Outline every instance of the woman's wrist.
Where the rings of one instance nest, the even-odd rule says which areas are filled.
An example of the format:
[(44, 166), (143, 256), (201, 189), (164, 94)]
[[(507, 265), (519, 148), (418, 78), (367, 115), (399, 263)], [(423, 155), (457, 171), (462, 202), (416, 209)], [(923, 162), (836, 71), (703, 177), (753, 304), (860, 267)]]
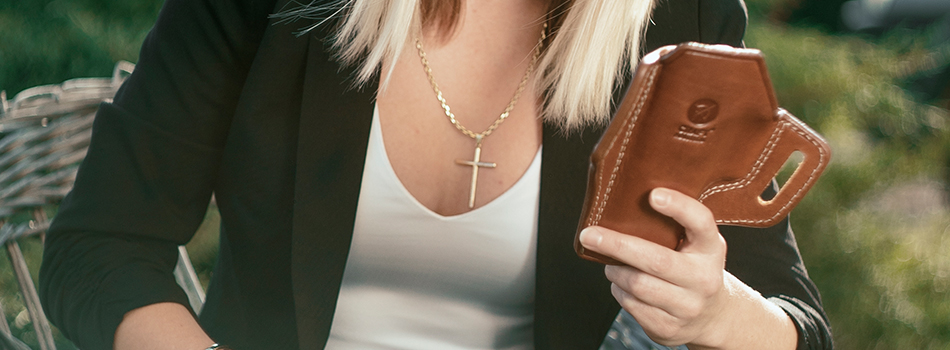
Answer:
[(766, 299), (759, 293), (731, 274), (726, 273), (724, 277), (724, 286), (728, 301), (711, 329), (707, 329), (703, 337), (694, 344), (689, 344), (690, 350), (725, 349), (796, 349), (798, 340), (797, 330), (789, 316), (779, 307)]
[(126, 313), (115, 334), (114, 350), (130, 350), (204, 349), (215, 341), (206, 335), (189, 310), (183, 305), (176, 303), (164, 302), (138, 308)]
[(204, 350), (232, 350), (231, 348), (225, 345), (224, 345), (216, 343), (213, 344)]

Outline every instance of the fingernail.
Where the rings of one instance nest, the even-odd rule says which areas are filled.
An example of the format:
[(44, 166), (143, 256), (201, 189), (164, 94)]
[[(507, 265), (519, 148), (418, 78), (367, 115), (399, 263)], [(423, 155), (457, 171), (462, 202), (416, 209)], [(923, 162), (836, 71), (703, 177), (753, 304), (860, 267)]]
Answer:
[(580, 236), (580, 240), (582, 244), (586, 247), (594, 247), (599, 246), (602, 240), (602, 236), (600, 232), (592, 228), (589, 227), (582, 230)]
[(664, 190), (660, 189), (654, 189), (651, 193), (652, 200), (655, 205), (661, 207), (665, 207), (670, 201), (670, 196), (668, 192)]

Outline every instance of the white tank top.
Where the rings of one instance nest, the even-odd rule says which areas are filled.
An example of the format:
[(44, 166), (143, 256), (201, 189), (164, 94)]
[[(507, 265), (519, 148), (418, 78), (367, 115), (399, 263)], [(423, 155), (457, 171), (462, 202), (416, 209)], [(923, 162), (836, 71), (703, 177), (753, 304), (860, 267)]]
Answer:
[(393, 171), (384, 147), (377, 111), (374, 111), (351, 248), (347, 261), (327, 349), (417, 349), (533, 349), (533, 328), (536, 244), (540, 171), (540, 150), (521, 179), (503, 194), (484, 206), (463, 214), (445, 217), (433, 212), (422, 205), (405, 189)]

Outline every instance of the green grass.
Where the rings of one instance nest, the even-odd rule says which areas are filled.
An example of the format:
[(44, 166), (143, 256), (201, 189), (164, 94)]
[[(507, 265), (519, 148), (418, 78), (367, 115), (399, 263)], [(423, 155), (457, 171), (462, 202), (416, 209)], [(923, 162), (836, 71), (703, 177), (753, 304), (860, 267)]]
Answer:
[[(792, 220), (806, 264), (821, 293), (832, 324), (838, 349), (950, 349), (950, 218), (946, 182), (950, 157), (950, 115), (947, 110), (921, 103), (905, 88), (916, 67), (936, 53), (950, 54), (950, 47), (931, 47), (925, 32), (896, 31), (882, 38), (831, 35), (815, 28), (795, 27), (769, 22), (766, 15), (778, 6), (787, 6), (787, 0), (748, 0), (751, 18), (746, 44), (764, 51), (780, 104), (824, 135), (835, 150), (832, 162), (824, 176), (793, 213)], [(116, 60), (136, 61), (138, 49), (162, 2), (156, 1), (76, 0), (0, 0), (0, 88), (11, 94), (31, 86), (61, 82), (74, 77), (109, 76)], [(212, 206), (201, 229), (188, 247), (200, 276), (206, 284), (217, 253), (216, 238), (220, 218)], [(16, 335), (28, 341), (34, 337), (30, 325), (23, 323), (23, 309), (8, 264), (0, 264), (0, 301)], [(38, 268), (41, 247), (34, 238), (22, 243), (34, 273)], [(63, 339), (61, 349), (72, 348)]]

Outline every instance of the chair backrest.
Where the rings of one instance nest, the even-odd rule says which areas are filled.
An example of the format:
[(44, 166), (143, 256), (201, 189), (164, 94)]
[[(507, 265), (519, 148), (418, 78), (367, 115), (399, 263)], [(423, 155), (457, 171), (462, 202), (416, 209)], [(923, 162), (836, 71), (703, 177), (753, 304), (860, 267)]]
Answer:
[[(55, 349), (51, 328), (43, 312), (34, 283), (18, 241), (30, 239), (42, 241), (49, 224), (47, 212), (56, 206), (73, 186), (79, 164), (85, 155), (90, 141), (92, 123), (99, 104), (112, 99), (121, 84), (134, 68), (133, 64), (123, 61), (116, 64), (112, 78), (82, 78), (69, 80), (57, 85), (47, 85), (26, 89), (8, 101), (5, 92), (0, 91), (0, 242), (6, 249), (25, 306), (37, 338), (40, 350)], [(204, 298), (204, 293), (185, 250), (182, 245), (175, 277), (188, 295), (194, 311), (200, 311)], [(9, 325), (4, 318), (0, 325), (0, 349), (30, 349), (13, 337)], [(0, 317), (5, 314), (0, 304)]]

